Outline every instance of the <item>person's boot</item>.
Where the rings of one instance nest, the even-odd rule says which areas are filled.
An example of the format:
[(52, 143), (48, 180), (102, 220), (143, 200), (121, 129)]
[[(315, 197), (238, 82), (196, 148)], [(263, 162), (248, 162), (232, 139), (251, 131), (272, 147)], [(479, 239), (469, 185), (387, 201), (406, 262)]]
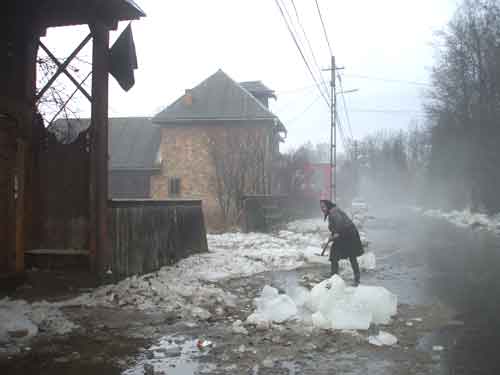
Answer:
[(338, 260), (334, 259), (329, 261), (331, 262), (331, 267), (330, 269), (331, 271), (330, 273), (330, 277), (331, 277), (336, 274), (338, 274), (339, 269)]
[(355, 287), (359, 286), (360, 282), (360, 277), (359, 275), (355, 275), (354, 281), (353, 282), (353, 286)]
[(350, 260), (354, 275), (354, 277), (353, 286), (357, 287), (360, 283), (360, 271), (358, 262), (356, 257), (351, 257)]

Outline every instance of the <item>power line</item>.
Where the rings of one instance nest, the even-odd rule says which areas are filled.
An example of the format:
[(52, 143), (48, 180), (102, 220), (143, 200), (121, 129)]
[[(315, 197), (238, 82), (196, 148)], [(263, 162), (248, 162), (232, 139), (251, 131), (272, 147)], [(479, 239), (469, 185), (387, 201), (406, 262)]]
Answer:
[(398, 109), (375, 109), (377, 108), (372, 109), (356, 108), (351, 108), (351, 112), (370, 113), (385, 113), (398, 114), (413, 113), (417, 113), (426, 114), (420, 110), (416, 110)]
[(315, 0), (316, 5), (317, 9), (324, 33), (325, 37), (329, 50), (331, 56), (333, 56), (332, 48), (331, 47), (326, 29), (325, 24), (323, 20), (322, 14), (319, 5), (318, 0)]
[(278, 0), (274, 0), (277, 5), (279, 9), (283, 19), (292, 38), (305, 64), (309, 72), (325, 101), (328, 106), (330, 105), (328, 98), (326, 97), (321, 88), (316, 78), (313, 73), (309, 64), (303, 53), (301, 48), (292, 30), (283, 10), (283, 9)]
[(342, 79), (339, 73), (337, 76), (339, 81), (340, 91), (341, 89), (341, 94), (343, 102), (343, 106), (346, 118), (348, 128), (351, 139), (355, 138), (353, 136), (352, 128), (348, 111), (345, 97), (344, 92), (342, 80)]
[(321, 96), (322, 95), (318, 94), (313, 101), (306, 106), (300, 113), (290, 120), (286, 121), (287, 124), (293, 123), (294, 122), (309, 110), (321, 97)]
[(349, 76), (350, 77), (364, 79), (373, 80), (392, 83), (401, 83), (420, 86), (431, 86), (431, 84), (422, 82), (406, 80), (394, 79), (385, 78), (369, 76), (369, 75), (346, 74), (345, 74), (345, 76)]
[(316, 85), (312, 84), (314, 85), (310, 85), (296, 88), (291, 89), (283, 90), (278, 91), (280, 96), (285, 94), (286, 95), (298, 92), (307, 91), (311, 89), (316, 87)]
[(328, 92), (328, 87), (323, 77), (321, 72), (321, 68), (317, 60), (313, 49), (311, 44), (304, 27), (300, 20), (300, 18), (299, 13), (294, 0), (290, 0), (294, 9), (297, 21), (298, 24), (306, 41), (307, 44), (315, 65), (319, 73), (319, 76), (322, 83), (326, 92)]
[(345, 147), (343, 148), (348, 148), (349, 144), (349, 139), (345, 137), (345, 133), (344, 132), (342, 123), (339, 116), (336, 116), (336, 123), (338, 128), (341, 141), (342, 145)]

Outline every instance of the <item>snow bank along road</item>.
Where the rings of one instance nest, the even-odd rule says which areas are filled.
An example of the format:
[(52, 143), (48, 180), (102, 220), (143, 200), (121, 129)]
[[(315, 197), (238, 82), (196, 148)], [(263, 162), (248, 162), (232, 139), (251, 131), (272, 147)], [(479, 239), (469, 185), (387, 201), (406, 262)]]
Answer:
[[(327, 225), (319, 219), (309, 219), (290, 223), (282, 230), (273, 234), (252, 233), (246, 234), (236, 232), (216, 235), (208, 235), (209, 253), (194, 255), (176, 264), (147, 275), (130, 277), (116, 284), (103, 286), (70, 300), (54, 303), (50, 303), (43, 301), (29, 304), (25, 301), (6, 298), (0, 301), (0, 353), (11, 353), (18, 351), (20, 346), (28, 345), (30, 339), (38, 335), (64, 335), (73, 330), (77, 325), (68, 320), (60, 309), (66, 307), (106, 307), (152, 311), (160, 311), (167, 314), (172, 313), (191, 319), (206, 320), (215, 314), (223, 316), (226, 307), (236, 307), (237, 301), (235, 296), (217, 287), (215, 282), (228, 278), (243, 277), (267, 271), (295, 269), (311, 263), (328, 263), (327, 257), (318, 256), (322, 244), (328, 236)], [(359, 260), (362, 269), (375, 269), (375, 255), (367, 251)], [(350, 277), (351, 269), (347, 262), (342, 262), (341, 267), (341, 274)], [(360, 228), (366, 217), (354, 218)], [(369, 245), (365, 235), (361, 230), (361, 236), (365, 246)]]
[(425, 216), (444, 219), (460, 227), (467, 227), (480, 230), (486, 230), (494, 233), (500, 236), (500, 214), (492, 216), (483, 213), (471, 212), (470, 210), (445, 212), (437, 209), (424, 210), (419, 208), (415, 208), (415, 211), (421, 213)]

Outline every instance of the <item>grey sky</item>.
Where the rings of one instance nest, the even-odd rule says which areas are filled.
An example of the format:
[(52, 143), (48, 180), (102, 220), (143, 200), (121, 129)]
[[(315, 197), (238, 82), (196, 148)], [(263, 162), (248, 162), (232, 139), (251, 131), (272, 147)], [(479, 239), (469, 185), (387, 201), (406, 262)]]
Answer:
[[(184, 92), (221, 68), (235, 80), (261, 80), (277, 92), (278, 100), (270, 105), (288, 128), (289, 134), (285, 149), (310, 141), (314, 143), (329, 141), (329, 110), (322, 98), (316, 100), (318, 93), (282, 19), (274, 0), (168, 0), (136, 0), (147, 14), (145, 19), (132, 23), (140, 67), (136, 72), (136, 85), (126, 94), (110, 77), (110, 116), (152, 115), (169, 104)], [(433, 33), (444, 27), (454, 11), (455, 0), (319, 0), (337, 63), (346, 69), (342, 71), (344, 90), (358, 88), (359, 92), (346, 95), (354, 138), (359, 138), (378, 129), (394, 129), (406, 127), (412, 118), (418, 118), (424, 86), (380, 81), (354, 77), (359, 75), (397, 80), (428, 82), (429, 70), (433, 62)], [(329, 54), (313, 0), (295, 0), (301, 20), (322, 68), (329, 66)], [(75, 44), (82, 34), (83, 30), (51, 29), (44, 40), (62, 56)], [(127, 24), (123, 23), (111, 36), (112, 43)], [(367, 110), (402, 110), (415, 112), (363, 112)], [(294, 17), (291, 0), (283, 0)], [(329, 72), (324, 72), (325, 81), (329, 79)]]

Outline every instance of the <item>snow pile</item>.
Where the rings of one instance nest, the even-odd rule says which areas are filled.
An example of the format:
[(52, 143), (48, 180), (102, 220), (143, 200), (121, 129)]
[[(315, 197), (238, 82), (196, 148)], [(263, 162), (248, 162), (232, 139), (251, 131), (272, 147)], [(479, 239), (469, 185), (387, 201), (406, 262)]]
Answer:
[(78, 326), (65, 318), (63, 314), (56, 305), (45, 302), (39, 302), (31, 304), (23, 300), (13, 300), (5, 298), (0, 301), (0, 343), (6, 343), (25, 342), (40, 333), (44, 333), (50, 335), (63, 335), (68, 333)]
[(147, 311), (160, 310), (165, 313), (173, 313), (180, 317), (190, 317), (202, 320), (208, 319), (214, 314), (223, 314), (225, 307), (235, 307), (235, 297), (214, 286), (202, 284), (196, 277), (197, 268), (189, 269), (189, 265), (193, 265), (193, 261), (188, 259), (180, 267), (165, 267), (157, 272), (139, 277), (135, 276), (126, 279), (116, 284), (99, 287), (95, 290), (63, 303), (66, 306), (94, 306), (117, 307), (143, 310)]
[[(264, 287), (261, 297), (255, 299), (256, 311), (248, 317), (246, 323), (260, 325), (275, 323), (281, 323), (288, 320), (297, 319), (299, 308), (303, 306), (309, 311), (310, 319), (314, 327), (325, 329), (352, 330), (367, 330), (371, 324), (388, 324), (397, 312), (397, 296), (382, 287), (370, 286), (346, 287), (345, 283), (339, 276), (336, 275), (318, 284), (309, 292), (301, 291), (292, 295), (295, 299), (284, 294), (278, 294), (277, 290), (268, 286)], [(309, 318), (303, 318), (305, 322)]]
[[(205, 320), (214, 315), (223, 315), (226, 307), (235, 307), (235, 297), (214, 285), (213, 282), (227, 278), (248, 276), (266, 271), (289, 270), (303, 266), (307, 262), (319, 261), (328, 263), (328, 257), (319, 257), (315, 255), (321, 251), (321, 245), (328, 233), (327, 225), (321, 219), (296, 221), (288, 225), (286, 229), (274, 235), (261, 233), (229, 233), (207, 236), (209, 253), (196, 254), (180, 261), (176, 265), (164, 267), (156, 272), (141, 276), (133, 276), (113, 285), (102, 286), (91, 292), (62, 303), (63, 306), (98, 306), (137, 309), (148, 311), (159, 310), (179, 316)], [(368, 253), (359, 258), (361, 269), (372, 269), (376, 266), (374, 254)], [(340, 270), (350, 272), (350, 265), (342, 262)]]
[(380, 331), (378, 335), (374, 336), (369, 336), (368, 338), (368, 342), (373, 345), (378, 346), (390, 346), (395, 345), (398, 341), (398, 339), (393, 335), (389, 333), (384, 331)]
[(425, 216), (445, 219), (455, 225), (462, 227), (470, 227), (476, 229), (483, 229), (495, 232), (500, 234), (500, 215), (491, 216), (481, 213), (474, 213), (469, 210), (459, 211), (444, 212), (440, 210), (423, 210), (417, 209), (418, 212), (422, 212)]
[(256, 311), (247, 318), (247, 323), (258, 325), (262, 323), (271, 322), (281, 323), (294, 318), (297, 316), (298, 310), (294, 301), (286, 294), (279, 294), (277, 289), (266, 285), (263, 289), (261, 296), (255, 299), (254, 302), (256, 306)]

